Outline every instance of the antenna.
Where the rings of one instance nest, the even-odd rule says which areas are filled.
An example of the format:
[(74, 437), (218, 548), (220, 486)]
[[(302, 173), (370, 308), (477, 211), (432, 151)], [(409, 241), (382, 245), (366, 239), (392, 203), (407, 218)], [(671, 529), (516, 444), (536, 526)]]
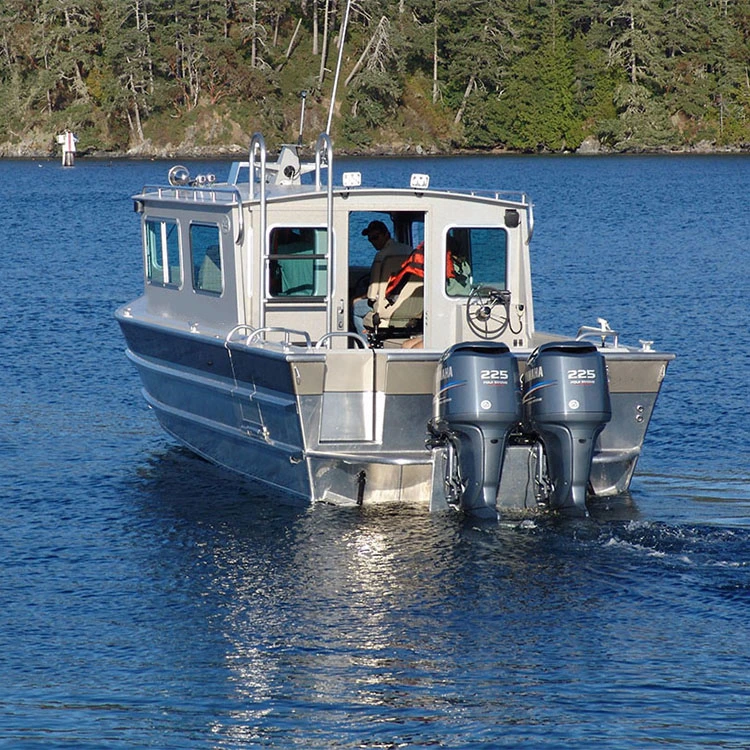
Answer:
[(336, 99), (336, 95), (342, 60), (350, 9), (351, 4), (351, 0), (347, 0), (344, 17), (341, 29), (340, 37), (338, 58), (331, 97), (328, 119), (325, 133), (330, 136), (331, 126)]
[(299, 130), (298, 143), (301, 146), (303, 142), (303, 131), (305, 112), (305, 107), (307, 92), (303, 90), (300, 94), (301, 100), (301, 110)]

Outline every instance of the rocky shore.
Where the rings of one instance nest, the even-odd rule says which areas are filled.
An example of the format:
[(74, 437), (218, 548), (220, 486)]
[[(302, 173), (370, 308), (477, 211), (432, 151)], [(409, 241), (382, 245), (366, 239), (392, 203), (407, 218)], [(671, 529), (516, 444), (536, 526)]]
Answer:
[[(247, 145), (234, 144), (218, 145), (198, 145), (187, 141), (177, 145), (156, 146), (149, 139), (139, 145), (123, 151), (86, 148), (85, 144), (79, 144), (77, 157), (116, 159), (132, 158), (143, 159), (191, 159), (232, 157), (247, 154)], [(719, 146), (706, 140), (686, 147), (672, 147), (666, 146), (652, 149), (632, 148), (615, 149), (603, 144), (594, 136), (588, 136), (575, 151), (567, 152), (582, 155), (606, 155), (635, 153), (670, 154), (736, 154), (750, 152), (750, 144)], [(502, 148), (480, 151), (438, 146), (434, 144), (424, 146), (402, 143), (378, 144), (355, 152), (348, 151), (346, 155), (386, 156), (454, 155), (476, 153), (515, 153)], [(0, 143), (0, 158), (11, 159), (42, 159), (59, 158), (61, 152), (53, 135), (30, 136), (17, 142)]]

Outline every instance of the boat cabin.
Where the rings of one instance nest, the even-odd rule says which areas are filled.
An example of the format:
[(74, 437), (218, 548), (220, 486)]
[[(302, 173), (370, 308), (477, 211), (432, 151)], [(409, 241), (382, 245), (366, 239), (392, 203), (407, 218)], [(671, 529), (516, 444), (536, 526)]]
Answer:
[[(369, 347), (400, 348), (414, 345), (442, 351), (457, 341), (486, 338), (504, 342), (513, 349), (531, 347), (534, 330), (528, 247), (532, 226), (531, 205), (523, 194), (471, 193), (430, 189), (428, 175), (413, 174), (410, 185), (387, 189), (363, 186), (359, 173), (344, 173), (341, 186), (333, 186), (333, 159), (327, 135), (318, 140), (315, 165), (301, 165), (294, 147), (284, 147), (277, 163), (267, 165), (264, 141), (258, 134), (252, 139), (249, 162), (233, 164), (228, 182), (219, 185), (210, 177), (191, 178), (180, 166), (170, 172), (170, 187), (147, 187), (133, 200), (142, 217), (146, 289), (138, 315), (222, 337), (239, 326), (297, 344), (324, 340), (329, 349), (361, 345), (353, 325), (353, 300), (369, 295), (372, 305), (366, 320)], [(373, 266), (376, 251), (362, 232), (373, 220), (383, 222), (400, 250)]]

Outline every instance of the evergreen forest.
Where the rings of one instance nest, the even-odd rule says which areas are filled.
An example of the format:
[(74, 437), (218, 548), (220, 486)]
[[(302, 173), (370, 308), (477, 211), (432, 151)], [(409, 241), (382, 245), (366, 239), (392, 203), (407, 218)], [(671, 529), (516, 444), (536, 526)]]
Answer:
[[(588, 148), (615, 151), (742, 149), (750, 142), (750, 0), (351, 0), (331, 132), (338, 148), (355, 152), (448, 152), (461, 149), (557, 152)], [(303, 143), (312, 143), (327, 123), (346, 6), (345, 0), (4, 0), (0, 6), (0, 156), (53, 153), (56, 135), (67, 128), (75, 132), (83, 152), (149, 154), (220, 152), (247, 148), (251, 132), (262, 130), (270, 146), (298, 141), (304, 103)]]

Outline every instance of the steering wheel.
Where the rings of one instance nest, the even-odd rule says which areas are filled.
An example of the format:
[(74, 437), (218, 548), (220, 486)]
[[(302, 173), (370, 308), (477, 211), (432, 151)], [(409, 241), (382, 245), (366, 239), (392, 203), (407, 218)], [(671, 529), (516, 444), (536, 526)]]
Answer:
[(472, 289), (467, 302), (466, 311), (466, 319), (470, 328), (474, 333), (482, 338), (489, 339), (497, 338), (507, 327), (509, 323), (509, 313), (510, 295), (509, 291), (486, 286), (480, 286)]

